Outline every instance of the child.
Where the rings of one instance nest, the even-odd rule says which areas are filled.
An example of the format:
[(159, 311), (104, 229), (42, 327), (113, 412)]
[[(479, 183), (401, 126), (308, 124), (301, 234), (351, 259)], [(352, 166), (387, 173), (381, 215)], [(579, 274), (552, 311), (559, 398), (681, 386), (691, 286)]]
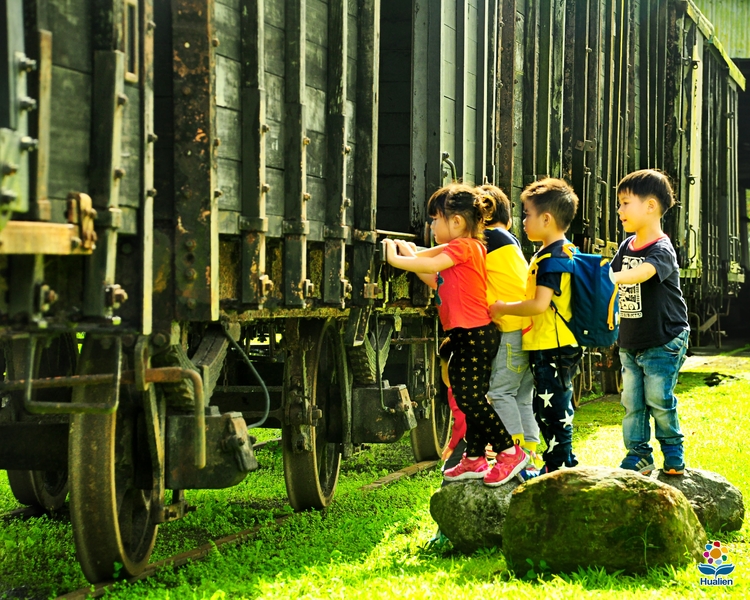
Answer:
[(679, 426), (674, 388), (688, 348), (689, 329), (686, 306), (681, 293), (679, 271), (676, 254), (671, 242), (661, 229), (661, 218), (674, 204), (672, 188), (664, 174), (650, 169), (633, 172), (622, 179), (618, 185), (619, 215), (626, 233), (635, 233), (621, 244), (612, 262), (613, 280), (619, 287), (620, 326), (618, 339), (623, 377), (622, 405), (627, 409), (623, 422), (623, 436), (627, 455), (619, 466), (648, 475), (654, 468), (650, 435), (650, 417), (654, 418), (656, 436), (664, 456), (663, 473), (673, 475), (684, 474), (683, 436)]
[[(512, 439), (486, 398), (492, 361), (497, 352), (499, 332), (487, 313), (485, 249), (481, 241), (486, 209), (485, 200), (472, 188), (458, 183), (439, 189), (429, 200), (428, 213), (432, 220), (432, 231), (438, 246), (417, 253), (407, 243), (385, 240), (387, 261), (393, 266), (417, 273), (436, 290), (436, 302), (441, 322), (451, 341), (452, 356), (449, 366), (449, 377), (456, 403), (466, 416), (466, 453), (458, 465), (445, 471), (444, 476), (447, 480), (483, 479), (486, 485), (497, 486), (509, 480), (524, 468), (528, 460), (527, 455)], [(488, 441), (496, 449), (501, 449), (494, 467), (490, 469), (484, 454)]]
[[(533, 405), (533, 378), (529, 368), (528, 352), (522, 350), (522, 335), (524, 324), (528, 325), (528, 318), (504, 314), (495, 321), (502, 333), (500, 347), (493, 364), (488, 397), (512, 437), (531, 457), (535, 457), (539, 436), (539, 429), (534, 417)], [(528, 265), (523, 255), (519, 241), (508, 231), (511, 225), (511, 205), (505, 193), (495, 185), (484, 185), (477, 189), (488, 198), (494, 208), (486, 226), (485, 235), (487, 244), (488, 304), (498, 299), (508, 302), (519, 301), (525, 299)]]
[(572, 450), (572, 425), (574, 413), (572, 403), (572, 380), (576, 373), (582, 352), (574, 336), (565, 323), (572, 317), (570, 273), (548, 273), (537, 276), (538, 267), (547, 257), (565, 257), (566, 232), (577, 210), (578, 198), (570, 186), (560, 179), (546, 178), (529, 185), (521, 195), (524, 205), (524, 228), (530, 241), (542, 242), (542, 248), (533, 256), (529, 268), (525, 301), (505, 303), (499, 300), (492, 305), (490, 311), (494, 320), (506, 315), (532, 317), (530, 329), (523, 335), (523, 349), (530, 351), (529, 359), (535, 387), (534, 408), (537, 422), (547, 444), (547, 449), (543, 455), (545, 462), (543, 473), (556, 471), (561, 468), (577, 466), (578, 462)]

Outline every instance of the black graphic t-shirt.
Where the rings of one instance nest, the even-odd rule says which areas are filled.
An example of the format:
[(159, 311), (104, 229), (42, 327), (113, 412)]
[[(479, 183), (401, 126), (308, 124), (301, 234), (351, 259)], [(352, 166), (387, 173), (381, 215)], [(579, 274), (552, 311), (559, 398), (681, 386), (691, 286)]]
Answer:
[(687, 308), (681, 292), (679, 270), (675, 251), (669, 238), (665, 236), (641, 248), (634, 248), (635, 236), (631, 236), (621, 244), (611, 264), (613, 271), (617, 272), (635, 268), (645, 262), (654, 266), (657, 273), (646, 281), (639, 284), (619, 285), (619, 299), (620, 323), (618, 343), (620, 347), (631, 350), (639, 350), (664, 345), (688, 328)]

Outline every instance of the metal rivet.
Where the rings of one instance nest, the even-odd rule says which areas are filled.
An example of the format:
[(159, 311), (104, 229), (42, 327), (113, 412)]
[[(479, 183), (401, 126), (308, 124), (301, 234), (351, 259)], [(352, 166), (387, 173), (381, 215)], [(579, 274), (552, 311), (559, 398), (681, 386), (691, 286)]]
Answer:
[(20, 110), (35, 110), (37, 107), (37, 101), (33, 98), (26, 96), (19, 98)]
[(117, 95), (117, 104), (120, 106), (124, 106), (128, 101), (128, 97), (123, 93)]
[(218, 189), (214, 190), (214, 197), (217, 198), (221, 197), (223, 195), (223, 191), (221, 189)]
[(157, 193), (157, 191), (155, 188), (151, 188), (146, 191), (146, 195), (151, 198), (156, 197)]
[(158, 141), (158, 137), (157, 135), (153, 133), (149, 133), (147, 137), (147, 138), (148, 143), (155, 143)]
[(351, 151), (351, 146), (347, 145), (344, 148), (344, 153), (348, 155)]
[(217, 137), (218, 138), (215, 138), (213, 143), (215, 147), (217, 147), (221, 145), (221, 139)]
[(261, 187), (261, 192), (263, 193), (267, 193), (271, 190), (270, 185), (266, 184), (263, 184)]
[(312, 198), (311, 197), (310, 193), (304, 193), (303, 195), (303, 199), (306, 201), (308, 201)]
[(190, 44), (189, 42), (185, 42), (184, 45), (185, 48), (190, 48)]
[(212, 40), (212, 44), (214, 47), (218, 47), (220, 44), (220, 40), (217, 38), (213, 38)]
[(311, 141), (309, 137), (305, 136), (304, 138), (303, 136), (302, 142), (305, 146), (309, 145)]
[(261, 127), (261, 131), (265, 133), (269, 131), (270, 131), (270, 126), (267, 124), (263, 124)]
[(23, 136), (20, 140), (20, 147), (22, 151), (32, 151), (37, 149), (38, 145), (38, 140), (27, 136)]
[(116, 179), (120, 179), (124, 177), (126, 173), (125, 169), (120, 168), (116, 168), (114, 171), (114, 178)]
[(186, 279), (191, 280), (195, 280), (197, 277), (197, 273), (195, 269), (191, 268), (187, 268), (184, 272)]
[(191, 94), (191, 88), (188, 86), (186, 86), (182, 88), (182, 91), (183, 95), (187, 96)]
[(31, 59), (24, 55), (19, 58), (19, 67), (20, 71), (25, 72), (29, 72), (37, 70), (37, 60)]

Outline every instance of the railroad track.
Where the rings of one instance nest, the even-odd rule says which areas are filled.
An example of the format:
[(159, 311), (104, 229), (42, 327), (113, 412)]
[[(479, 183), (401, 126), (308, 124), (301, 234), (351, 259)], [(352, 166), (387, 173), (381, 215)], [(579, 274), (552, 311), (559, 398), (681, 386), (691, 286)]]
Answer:
[[(177, 568), (187, 563), (203, 559), (212, 551), (217, 548), (239, 544), (254, 537), (260, 530), (269, 527), (277, 527), (293, 515), (293, 513), (275, 518), (273, 522), (260, 524), (248, 529), (213, 540), (191, 550), (180, 553), (168, 558), (149, 564), (143, 572), (137, 576), (118, 581), (117, 583), (127, 582), (132, 583), (146, 579), (156, 574), (165, 567)], [(418, 462), (388, 474), (369, 484), (363, 486), (359, 489), (364, 493), (372, 492), (403, 478), (412, 476), (418, 473), (435, 467), (439, 462), (434, 460)], [(83, 600), (87, 598), (98, 598), (104, 596), (116, 582), (113, 580), (81, 588), (59, 596), (56, 600)], [(265, 444), (280, 440), (268, 440)]]

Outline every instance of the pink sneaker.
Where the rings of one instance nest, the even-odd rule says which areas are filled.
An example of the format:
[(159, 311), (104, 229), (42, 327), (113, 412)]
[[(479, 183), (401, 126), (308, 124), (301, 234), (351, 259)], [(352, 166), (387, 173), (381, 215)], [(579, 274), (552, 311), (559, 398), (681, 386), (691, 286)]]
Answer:
[(444, 472), (444, 479), (448, 481), (456, 481), (472, 479), (483, 479), (490, 469), (490, 468), (484, 456), (472, 460), (467, 458), (465, 453), (459, 464), (452, 468)]
[(510, 480), (526, 466), (529, 460), (527, 455), (519, 445), (515, 443), (514, 454), (508, 454), (501, 452), (497, 454), (497, 461), (494, 467), (484, 478), (484, 484), (491, 487), (499, 486)]

